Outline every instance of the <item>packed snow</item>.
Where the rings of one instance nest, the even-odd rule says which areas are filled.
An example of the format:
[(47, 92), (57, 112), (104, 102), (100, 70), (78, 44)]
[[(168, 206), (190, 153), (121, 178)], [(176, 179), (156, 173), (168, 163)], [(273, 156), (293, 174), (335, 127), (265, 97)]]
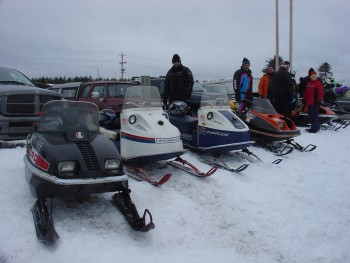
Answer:
[[(233, 262), (237, 263), (264, 262), (294, 262), (323, 263), (350, 262), (350, 180), (349, 145), (350, 127), (336, 131), (323, 130), (316, 134), (305, 133), (305, 128), (301, 127), (302, 135), (294, 140), (305, 146), (310, 143), (317, 145), (317, 149), (312, 152), (301, 152), (295, 151), (284, 157), (282, 162), (278, 165), (270, 163), (278, 157), (268, 151), (254, 146), (249, 148), (263, 160), (263, 163), (235, 152), (225, 157), (234, 168), (243, 163), (250, 163), (249, 167), (241, 173), (236, 173), (220, 170), (208, 178), (198, 178), (170, 166), (157, 172), (173, 172), (173, 177), (160, 188), (130, 178), (131, 196), (141, 215), (146, 207), (151, 211), (156, 228), (146, 233), (133, 231), (121, 214), (111, 203), (112, 193), (94, 195), (84, 200), (70, 202), (54, 199), (54, 209), (53, 214), (56, 230), (61, 238), (52, 246), (44, 245), (37, 240), (34, 226), (30, 210), (35, 201), (31, 194), (24, 176), (24, 148), (0, 149), (1, 171), (2, 182), (0, 186), (1, 213), (0, 222), (0, 263), (33, 262), (129, 262), (155, 263), (160, 262)], [(195, 153), (188, 152), (183, 157), (199, 166), (202, 171), (210, 170), (210, 166), (199, 162)]]

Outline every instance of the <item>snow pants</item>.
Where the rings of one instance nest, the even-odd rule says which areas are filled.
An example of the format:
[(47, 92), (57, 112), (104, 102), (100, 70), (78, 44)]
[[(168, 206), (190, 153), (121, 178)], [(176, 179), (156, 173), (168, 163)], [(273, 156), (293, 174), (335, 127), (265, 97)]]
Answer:
[(317, 103), (316, 105), (308, 105), (308, 115), (311, 125), (311, 130), (314, 131), (319, 131), (320, 129), (319, 121), (318, 117), (319, 109), (320, 104)]

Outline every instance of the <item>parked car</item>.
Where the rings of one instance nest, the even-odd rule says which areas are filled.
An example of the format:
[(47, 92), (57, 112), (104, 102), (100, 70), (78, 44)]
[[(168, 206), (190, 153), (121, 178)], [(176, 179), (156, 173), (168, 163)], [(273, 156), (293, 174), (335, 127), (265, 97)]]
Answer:
[(46, 102), (53, 100), (61, 100), (62, 96), (55, 92), (37, 87), (31, 82), (31, 80), (22, 73), (17, 70), (4, 67), (0, 67), (0, 140), (21, 140), (26, 138), (31, 131), (33, 123), (38, 121), (39, 113)]

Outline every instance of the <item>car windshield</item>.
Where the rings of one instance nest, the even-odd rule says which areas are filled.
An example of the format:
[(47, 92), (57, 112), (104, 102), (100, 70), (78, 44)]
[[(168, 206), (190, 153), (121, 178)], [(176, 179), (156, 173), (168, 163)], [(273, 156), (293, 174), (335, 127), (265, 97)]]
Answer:
[(38, 125), (38, 132), (64, 132), (71, 128), (82, 127), (90, 132), (99, 132), (98, 113), (98, 109), (96, 105), (92, 103), (88, 102), (66, 101), (51, 101), (46, 103), (42, 109), (42, 110)]
[(253, 110), (263, 114), (275, 114), (277, 113), (270, 101), (269, 99), (261, 98), (253, 98), (251, 107), (249, 107)]
[(25, 75), (18, 71), (13, 69), (6, 68), (0, 67), (0, 84), (20, 85), (24, 85), (35, 86)]
[(162, 108), (162, 105), (160, 96), (158, 88), (154, 86), (129, 86), (126, 91), (123, 102), (123, 110), (125, 109), (136, 108)]
[(201, 98), (201, 102), (200, 107), (206, 107), (210, 106), (211, 107), (215, 106), (224, 107), (229, 107), (229, 103), (227, 91), (225, 85), (219, 84), (210, 84), (203, 86), (203, 90)]

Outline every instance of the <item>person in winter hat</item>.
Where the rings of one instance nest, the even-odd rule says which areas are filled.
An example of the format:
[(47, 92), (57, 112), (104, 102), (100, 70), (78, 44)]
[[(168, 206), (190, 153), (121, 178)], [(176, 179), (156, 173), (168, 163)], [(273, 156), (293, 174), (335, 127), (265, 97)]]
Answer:
[(286, 61), (283, 61), (279, 69), (274, 75), (272, 79), (272, 83), (271, 85), (274, 102), (274, 106), (277, 112), (281, 114), (290, 119), (292, 114), (292, 108), (291, 101), (292, 103), (293, 85), (293, 81), (289, 71), (290, 66), (290, 62)]
[(253, 96), (252, 95), (252, 89), (253, 81), (252, 72), (249, 67), (250, 67), (250, 62), (245, 56), (242, 61), (242, 65), (239, 69), (235, 71), (233, 78), (233, 88), (235, 92), (235, 98), (238, 103), (239, 101), (239, 113), (241, 113), (246, 106), (245, 103), (241, 101), (245, 99), (252, 100)]
[(307, 132), (312, 133), (316, 133), (319, 131), (320, 127), (318, 117), (319, 109), (321, 102), (323, 99), (324, 93), (323, 86), (320, 80), (317, 79), (317, 74), (315, 71), (311, 71), (309, 77), (310, 75), (310, 79), (306, 86), (305, 93), (304, 91), (303, 101), (306, 106), (307, 104), (308, 112), (308, 116), (311, 124), (311, 128), (310, 129), (306, 129)]
[(274, 66), (273, 64), (269, 64), (266, 70), (266, 72), (261, 78), (259, 82), (258, 89), (259, 96), (262, 98), (268, 98), (273, 105), (273, 99), (271, 87), (272, 82), (272, 78), (275, 73)]
[(307, 83), (310, 81), (310, 76), (311, 72), (315, 72), (316, 71), (312, 68), (311, 67), (308, 71), (308, 75), (300, 80), (299, 86), (298, 87), (299, 97), (302, 98), (306, 88)]
[(163, 103), (166, 108), (174, 101), (183, 101), (188, 103), (191, 97), (192, 89), (194, 82), (193, 76), (191, 71), (189, 68), (182, 65), (180, 56), (178, 54), (174, 54), (172, 58), (172, 62), (173, 66), (169, 70), (166, 75), (164, 91), (163, 99)]

